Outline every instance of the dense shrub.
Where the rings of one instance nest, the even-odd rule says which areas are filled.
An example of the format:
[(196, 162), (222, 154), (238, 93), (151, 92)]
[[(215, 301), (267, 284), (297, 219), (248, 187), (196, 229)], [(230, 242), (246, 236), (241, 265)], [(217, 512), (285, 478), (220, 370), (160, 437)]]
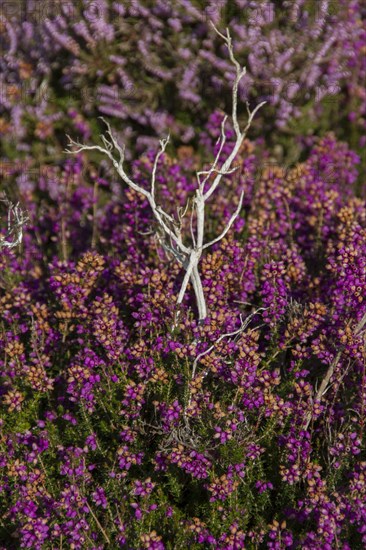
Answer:
[[(155, 242), (151, 213), (145, 202), (131, 190), (107, 193), (103, 179), (97, 215), (93, 214), (92, 173), (81, 157), (66, 162), (23, 197), (33, 221), (26, 232), (22, 254), (2, 250), (2, 401), (3, 415), (1, 499), (5, 510), (1, 537), (5, 547), (136, 548), (333, 548), (361, 548), (365, 543), (365, 465), (362, 444), (366, 385), (364, 356), (366, 205), (352, 194), (358, 157), (330, 134), (314, 146), (307, 160), (287, 172), (278, 167), (263, 167), (263, 154), (247, 141), (242, 154), (241, 172), (228, 178), (227, 188), (212, 205), (212, 227), (224, 222), (241, 186), (246, 192), (246, 205), (233, 235), (203, 259), (202, 272), (210, 314), (203, 326), (197, 325), (194, 302), (187, 297), (180, 326), (172, 330), (178, 271)], [(179, 159), (166, 155), (160, 160), (158, 183), (161, 202), (167, 209), (176, 195), (183, 204), (192, 187), (195, 158), (181, 150)], [(143, 185), (152, 169), (152, 154), (133, 162), (134, 177)], [(201, 139), (214, 149), (216, 119)]]
[[(164, 548), (356, 550), (366, 547), (365, 424), (366, 390), (366, 225), (364, 137), (366, 105), (364, 88), (366, 39), (363, 2), (357, 0), (273, 2), (237, 0), (233, 2), (107, 0), (41, 3), (31, 0), (1, 4), (0, 36), (5, 55), (0, 60), (1, 189), (16, 205), (7, 220), (7, 202), (0, 200), (0, 549), (51, 549)], [(225, 48), (210, 28), (209, 19), (222, 29), (229, 24), (238, 58), (249, 69), (239, 93), (253, 105), (268, 99), (234, 163), (238, 166), (208, 203), (204, 236), (213, 240), (229, 221), (244, 190), (243, 208), (225, 238), (203, 253), (200, 269), (209, 316), (199, 323), (193, 289), (189, 287), (177, 317), (177, 297), (185, 271), (164, 246), (147, 199), (119, 182), (110, 164), (97, 153), (65, 157), (66, 134), (94, 144), (100, 131), (97, 115), (108, 115), (129, 147), (126, 168), (140, 186), (148, 189), (156, 153), (154, 143), (170, 129), (174, 141), (157, 163), (156, 201), (171, 217), (194, 195), (198, 172), (218, 154), (221, 122), (230, 105), (233, 73)], [(232, 151), (235, 135), (228, 122), (219, 167)], [(22, 246), (4, 246), (4, 240), (21, 238), (12, 226), (17, 211), (24, 230)]]

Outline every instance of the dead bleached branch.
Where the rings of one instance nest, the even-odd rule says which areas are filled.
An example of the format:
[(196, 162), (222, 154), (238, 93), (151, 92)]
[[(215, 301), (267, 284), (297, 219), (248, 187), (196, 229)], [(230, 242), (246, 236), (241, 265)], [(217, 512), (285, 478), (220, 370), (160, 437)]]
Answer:
[[(219, 236), (208, 242), (204, 243), (205, 219), (205, 211), (207, 202), (220, 184), (223, 177), (231, 174), (238, 168), (231, 166), (239, 151), (257, 111), (263, 106), (265, 102), (261, 103), (251, 112), (247, 103), (248, 120), (243, 130), (240, 129), (237, 112), (239, 83), (246, 73), (245, 67), (241, 67), (234, 54), (231, 37), (228, 28), (225, 36), (213, 26), (214, 30), (225, 42), (229, 52), (229, 57), (235, 68), (236, 72), (232, 90), (232, 121), (236, 139), (232, 151), (219, 168), (219, 161), (226, 141), (225, 128), (227, 116), (222, 120), (220, 136), (218, 140), (219, 147), (215, 158), (209, 169), (196, 172), (197, 188), (191, 203), (190, 232), (190, 244), (184, 244), (181, 232), (184, 218), (188, 208), (178, 210), (178, 220), (166, 212), (156, 201), (156, 174), (159, 160), (164, 153), (169, 142), (169, 137), (160, 140), (160, 148), (155, 158), (152, 171), (149, 190), (142, 187), (132, 180), (126, 173), (123, 166), (124, 162), (124, 146), (120, 145), (114, 135), (108, 122), (101, 117), (107, 128), (106, 134), (100, 136), (104, 146), (96, 145), (85, 145), (74, 140), (69, 137), (69, 147), (65, 152), (73, 154), (85, 151), (96, 150), (107, 156), (112, 162), (121, 179), (130, 187), (147, 199), (159, 227), (159, 238), (163, 248), (167, 251), (183, 266), (185, 273), (177, 299), (178, 310), (173, 327), (177, 326), (180, 307), (186, 293), (189, 281), (192, 285), (197, 303), (199, 321), (202, 322), (207, 316), (207, 307), (200, 274), (198, 267), (203, 251), (223, 239), (233, 225), (239, 215), (243, 201), (243, 191), (240, 196), (238, 206), (223, 230)], [(212, 175), (214, 180), (209, 183)]]
[(0, 236), (0, 248), (13, 248), (20, 244), (21, 244), (23, 236), (23, 229), (25, 225), (29, 218), (25, 214), (19, 205), (19, 203), (14, 204), (6, 198), (2, 198), (1, 201), (5, 203), (8, 209), (7, 224), (7, 232), (5, 236)]

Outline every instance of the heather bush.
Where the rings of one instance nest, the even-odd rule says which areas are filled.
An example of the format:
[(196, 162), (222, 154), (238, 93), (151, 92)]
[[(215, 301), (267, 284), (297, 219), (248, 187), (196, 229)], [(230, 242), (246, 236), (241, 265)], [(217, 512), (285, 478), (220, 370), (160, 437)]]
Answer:
[[(357, 1), (209, 2), (82, 1), (41, 4), (31, 1), (1, 4), (0, 34), (6, 53), (1, 59), (1, 191), (7, 192), (0, 204), (0, 550), (30, 549), (243, 549), (360, 550), (366, 546), (365, 425), (366, 389), (366, 204), (364, 198), (365, 166), (362, 151), (365, 120), (363, 4)], [(205, 206), (204, 241), (212, 244), (200, 257), (199, 271), (207, 314), (201, 316), (192, 278), (182, 294), (188, 264), (163, 231), (156, 209), (171, 224), (178, 218), (185, 236), (195, 235), (194, 197), (198, 173), (207, 177), (207, 187), (221, 171), (220, 185)], [(263, 98), (267, 105), (257, 114), (247, 138), (238, 140), (236, 122), (244, 129), (247, 115), (240, 100), (237, 121), (231, 104), (235, 70), (222, 40), (209, 30), (210, 19), (222, 30), (229, 24), (236, 56), (248, 66), (238, 99), (249, 99), (249, 115)], [(77, 141), (94, 145), (99, 137), (98, 114), (108, 115), (112, 129), (101, 141), (109, 152), (108, 139), (126, 143), (126, 172), (137, 186), (124, 185), (110, 160), (93, 147), (65, 155), (66, 132)], [(152, 146), (170, 128), (172, 142), (161, 141), (161, 150)], [(237, 146), (232, 170), (226, 162)], [(155, 209), (150, 199), (153, 173)]]
[[(91, 182), (96, 181), (92, 164), (83, 170), (86, 156), (65, 160), (50, 179), (40, 180), (32, 192), (22, 196), (31, 220), (24, 234), (23, 253), (2, 249), (2, 359), (2, 523), (1, 538), (4, 548), (187, 548), (361, 548), (365, 543), (365, 458), (362, 446), (365, 399), (364, 329), (365, 319), (365, 204), (352, 193), (358, 157), (330, 134), (313, 147), (307, 160), (287, 172), (277, 166), (263, 168), (263, 150), (246, 141), (240, 155), (240, 172), (227, 176), (227, 186), (212, 206), (212, 234), (228, 217), (228, 207), (243, 187), (247, 201), (232, 233), (202, 259), (202, 278), (210, 314), (199, 326), (193, 296), (186, 294), (179, 325), (172, 329), (180, 270), (174, 259), (167, 261), (152, 229), (155, 221), (145, 198), (130, 189), (106, 192), (107, 180), (99, 181), (101, 194), (95, 213)], [(159, 158), (157, 182), (160, 202), (168, 212), (177, 194), (183, 205), (191, 189), (197, 158), (174, 158), (165, 153)], [(133, 162), (134, 179), (143, 187), (154, 166), (152, 153)], [(214, 150), (215, 136), (209, 124), (202, 140)], [(47, 200), (40, 216), (41, 196)], [(227, 147), (233, 144), (229, 129)]]

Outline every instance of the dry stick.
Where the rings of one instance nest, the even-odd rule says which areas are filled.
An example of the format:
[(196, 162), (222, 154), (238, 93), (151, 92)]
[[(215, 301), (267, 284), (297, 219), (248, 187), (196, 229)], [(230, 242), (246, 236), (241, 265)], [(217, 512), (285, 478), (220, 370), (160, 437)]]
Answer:
[(111, 542), (109, 538), (104, 529), (100, 523), (98, 519), (94, 513), (89, 503), (87, 503), (90, 512), (96, 522), (104, 537), (107, 543), (110, 544)]
[[(232, 120), (236, 138), (232, 151), (220, 168), (217, 167), (226, 140), (225, 129), (226, 117), (222, 120), (218, 152), (209, 170), (197, 172), (197, 187), (192, 205), (192, 213), (190, 223), (191, 246), (186, 246), (183, 242), (181, 232), (183, 218), (188, 208), (183, 212), (178, 210), (178, 222), (156, 203), (155, 190), (157, 166), (160, 158), (164, 152), (169, 141), (169, 137), (160, 141), (160, 149), (155, 158), (151, 176), (150, 190), (146, 190), (132, 180), (123, 169), (124, 157), (124, 146), (120, 146), (112, 132), (110, 125), (101, 117), (107, 127), (106, 134), (101, 136), (104, 147), (96, 145), (85, 145), (73, 140), (68, 136), (70, 146), (77, 146), (76, 150), (66, 149), (67, 153), (73, 154), (89, 150), (96, 150), (108, 156), (123, 181), (130, 187), (147, 199), (163, 235), (162, 244), (164, 249), (169, 251), (185, 270), (185, 275), (177, 299), (178, 310), (175, 316), (173, 328), (177, 327), (180, 308), (185, 296), (190, 281), (195, 294), (200, 324), (207, 316), (207, 307), (200, 274), (198, 267), (203, 251), (223, 239), (230, 229), (240, 212), (243, 201), (243, 192), (241, 193), (238, 206), (224, 229), (219, 236), (209, 242), (204, 243), (205, 220), (205, 210), (207, 202), (221, 182), (223, 176), (231, 174), (238, 168), (231, 166), (240, 149), (256, 113), (266, 102), (261, 103), (251, 112), (247, 102), (248, 119), (244, 131), (240, 130), (237, 114), (238, 92), (238, 87), (241, 80), (246, 73), (246, 69), (241, 67), (234, 55), (231, 37), (228, 28), (224, 37), (212, 24), (215, 31), (225, 42), (229, 52), (230, 59), (236, 69), (236, 74), (232, 91)], [(205, 189), (209, 179), (215, 173), (214, 181)], [(193, 212), (197, 213), (195, 218), (196, 228), (193, 227)], [(117, 160), (113, 154), (116, 149), (119, 155)]]
[(366, 313), (365, 313), (360, 321), (356, 327), (355, 332), (355, 334), (356, 336), (360, 334), (361, 330), (362, 330), (366, 323)]
[[(19, 202), (15, 205), (10, 201), (6, 198), (2, 198), (0, 202), (5, 202), (8, 208), (8, 217), (7, 232), (6, 237), (0, 236), (0, 249), (4, 247), (13, 248), (22, 242), (23, 234), (23, 228), (26, 223), (29, 219), (23, 212), (19, 206)], [(11, 238), (14, 240), (7, 240)]]
[(62, 213), (61, 224), (61, 244), (63, 261), (66, 262), (68, 258), (67, 248), (66, 229), (66, 224), (65, 219), (63, 214)]
[[(65, 210), (61, 204), (61, 247), (63, 259), (64, 263), (68, 261), (68, 248), (67, 246), (66, 227)], [(68, 179), (66, 190), (66, 200), (64, 204), (68, 203), (69, 195), (70, 183)]]
[(98, 188), (98, 180), (96, 179), (94, 183), (93, 192), (93, 218), (92, 233), (91, 248), (94, 249), (96, 248), (97, 234), (97, 210)]
[[(338, 364), (340, 360), (342, 352), (340, 351), (336, 356), (334, 360), (330, 365), (322, 382), (319, 389), (316, 394), (314, 401), (320, 401), (323, 396), (326, 392), (330, 380), (333, 375), (334, 371)], [(357, 325), (355, 331), (355, 336), (359, 335), (366, 323), (366, 312), (360, 321)], [(312, 419), (312, 412), (310, 411), (307, 416), (305, 427), (306, 431)]]
[[(328, 388), (327, 387), (330, 380), (333, 375), (335, 369), (338, 364), (341, 357), (342, 352), (338, 352), (338, 354), (330, 365), (322, 382), (319, 389), (316, 394), (314, 401), (320, 401), (323, 396), (326, 392)], [(312, 419), (312, 411), (310, 411), (307, 416), (307, 417), (304, 429), (307, 430), (308, 427)]]
[(192, 375), (192, 379), (194, 378), (197, 366), (198, 361), (204, 356), (212, 351), (216, 345), (222, 341), (225, 338), (238, 335), (244, 331), (248, 326), (251, 319), (260, 311), (267, 309), (262, 307), (256, 310), (252, 313), (243, 321), (240, 315), (241, 324), (240, 328), (232, 332), (221, 335), (208, 349), (198, 355), (195, 359), (193, 364)]

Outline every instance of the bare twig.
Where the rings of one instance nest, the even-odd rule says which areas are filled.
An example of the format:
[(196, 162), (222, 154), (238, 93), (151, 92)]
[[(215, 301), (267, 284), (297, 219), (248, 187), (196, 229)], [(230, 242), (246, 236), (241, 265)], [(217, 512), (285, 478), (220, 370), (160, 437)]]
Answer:
[(193, 379), (195, 377), (197, 365), (200, 359), (211, 352), (215, 347), (218, 344), (224, 339), (239, 335), (247, 328), (252, 318), (261, 311), (262, 311), (268, 308), (260, 307), (252, 313), (243, 321), (242, 317), (240, 316), (241, 325), (238, 329), (229, 333), (222, 334), (208, 349), (198, 355), (195, 359), (193, 365), (191, 378)]
[[(329, 366), (325, 375), (324, 379), (323, 379), (319, 388), (315, 396), (314, 402), (320, 402), (323, 396), (328, 389), (328, 385), (332, 376), (333, 376), (334, 371), (338, 364), (340, 360), (342, 352), (340, 351)], [(307, 415), (305, 424), (304, 429), (307, 430), (313, 415), (311, 410)]]
[[(322, 381), (320, 386), (315, 395), (314, 402), (319, 402), (328, 390), (330, 386), (329, 387), (329, 383), (340, 360), (343, 351), (339, 351), (334, 359), (328, 368), (324, 378)], [(355, 328), (354, 333), (355, 337), (361, 335), (363, 329), (366, 323), (366, 313), (365, 313)], [(306, 431), (312, 419), (312, 412), (310, 411), (307, 416), (305, 426)]]
[(22, 210), (18, 203), (14, 205), (13, 203), (6, 198), (2, 198), (1, 201), (6, 203), (8, 210), (8, 215), (7, 232), (5, 236), (0, 236), (0, 249), (5, 247), (9, 248), (13, 248), (22, 243), (23, 231), (24, 226), (29, 219)]
[(98, 527), (103, 535), (103, 536), (108, 544), (111, 542), (106, 532), (99, 521), (88, 502), (87, 504), (88, 506), (88, 508)]
[(365, 313), (358, 324), (357, 325), (355, 330), (355, 334), (356, 336), (360, 334), (366, 323), (366, 313)]

